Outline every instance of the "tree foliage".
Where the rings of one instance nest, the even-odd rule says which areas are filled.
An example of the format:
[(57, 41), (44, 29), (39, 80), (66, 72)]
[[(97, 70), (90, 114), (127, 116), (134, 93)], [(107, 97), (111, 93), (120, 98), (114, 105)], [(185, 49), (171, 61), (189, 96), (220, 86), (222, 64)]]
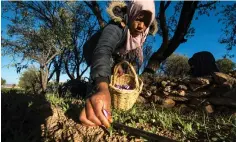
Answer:
[(26, 89), (24, 90), (31, 93), (38, 94), (40, 92), (41, 88), (40, 81), (40, 77), (39, 70), (38, 70), (34, 67), (29, 67), (28, 69), (21, 74), (19, 81), (19, 86), (23, 88), (24, 89)]
[(6, 84), (6, 80), (2, 78), (1, 79), (1, 85), (5, 85)]
[(188, 57), (181, 55), (175, 54), (173, 54), (165, 60), (162, 64), (160, 70), (161, 68), (161, 70), (165, 75), (172, 76), (184, 76), (188, 75), (190, 68), (189, 64), (188, 63)]
[(226, 57), (233, 57), (234, 55), (229, 53), (236, 45), (236, 11), (236, 4), (235, 2), (227, 5), (222, 6), (223, 10), (219, 12), (220, 16), (219, 22), (223, 24), (224, 25), (222, 29), (222, 34), (219, 40), (220, 43), (226, 45), (227, 52), (225, 56)]
[(228, 73), (234, 70), (236, 66), (236, 65), (232, 60), (225, 58), (221, 59), (220, 59), (216, 61), (216, 63), (220, 71), (224, 73)]
[[(14, 17), (7, 17), (12, 22), (8, 26), (7, 32), (9, 37), (2, 37), (3, 53), (7, 55), (22, 57), (21, 63), (23, 60), (30, 60), (39, 63), (40, 67), (40, 75), (41, 85), (44, 92), (46, 89), (47, 83), (56, 72), (57, 82), (59, 82), (60, 74), (63, 72), (68, 74), (71, 79), (81, 78), (81, 77), (87, 69), (86, 67), (82, 67), (84, 60), (82, 56), (82, 46), (86, 40), (94, 31), (93, 31), (96, 24), (92, 23), (90, 19), (91, 15), (87, 10), (84, 3), (80, 2), (46, 1), (39, 2), (27, 1), (22, 2), (4, 2), (4, 9), (14, 12)], [(21, 66), (23, 64), (19, 63), (16, 63), (17, 67)]]
[[(22, 57), (22, 60), (31, 60), (40, 64), (40, 79), (43, 93), (46, 89), (49, 73), (49, 64), (55, 56), (59, 55), (63, 49), (66, 45), (71, 43), (70, 39), (66, 38), (68, 34), (67, 32), (70, 27), (67, 27), (65, 22), (61, 25), (59, 19), (65, 15), (58, 5), (56, 3), (46, 2), (7, 2), (5, 6), (10, 10), (15, 11), (15, 15), (10, 19), (12, 23), (8, 25), (8, 29), (7, 31), (9, 37), (2, 38), (3, 50), (5, 54), (13, 54), (13, 58), (16, 54), (18, 57)], [(52, 16), (57, 9), (57, 16), (53, 17)]]

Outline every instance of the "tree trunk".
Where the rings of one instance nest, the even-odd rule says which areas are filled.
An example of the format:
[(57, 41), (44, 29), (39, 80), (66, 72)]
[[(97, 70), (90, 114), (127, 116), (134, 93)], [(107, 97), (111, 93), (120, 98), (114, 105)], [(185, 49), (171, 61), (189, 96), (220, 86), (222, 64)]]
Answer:
[(42, 94), (45, 94), (46, 92), (48, 80), (48, 70), (47, 66), (41, 65), (40, 66), (40, 76), (41, 80)]
[[(195, 12), (198, 4), (200, 2), (196, 1), (185, 1), (182, 8), (181, 13), (177, 27), (175, 32), (174, 35), (170, 41), (166, 40), (166, 37), (163, 37), (163, 42), (160, 48), (153, 54), (149, 60), (148, 64), (144, 70), (142, 74), (149, 73), (155, 73), (159, 68), (161, 63), (175, 51), (182, 42), (184, 40), (184, 36), (185, 36), (189, 28)], [(164, 31), (165, 25), (162, 25), (166, 23), (162, 21), (160, 22), (162, 31)], [(160, 20), (166, 20), (161, 17), (161, 15), (163, 11), (160, 11)]]
[(75, 79), (73, 73), (70, 73), (69, 64), (69, 60), (68, 62), (70, 52), (68, 51), (63, 54), (65, 54), (63, 62), (64, 62), (65, 67), (65, 71), (68, 76), (70, 79), (71, 80)]
[(79, 73), (80, 67), (80, 63), (81, 65), (80, 60), (80, 55), (79, 57), (80, 54), (77, 48), (77, 44), (75, 39), (74, 42), (74, 51), (73, 49), (75, 57), (74, 61), (75, 59), (75, 64), (78, 66), (75, 67), (76, 73), (76, 79), (80, 77), (80, 71)]
[(35, 84), (31, 84), (32, 90), (33, 88), (33, 93), (36, 94), (37, 94), (37, 93), (36, 89)]
[(85, 1), (86, 5), (92, 10), (97, 19), (101, 29), (102, 28), (105, 26), (105, 21), (102, 17), (100, 8), (96, 1), (91, 1), (91, 3)]
[(58, 62), (56, 64), (56, 83), (59, 84), (60, 80), (61, 69), (62, 65), (62, 61), (63, 57), (61, 56), (63, 56), (62, 54), (59, 58)]
[(61, 70), (60, 69), (56, 71), (56, 83), (59, 84), (60, 80), (60, 74)]

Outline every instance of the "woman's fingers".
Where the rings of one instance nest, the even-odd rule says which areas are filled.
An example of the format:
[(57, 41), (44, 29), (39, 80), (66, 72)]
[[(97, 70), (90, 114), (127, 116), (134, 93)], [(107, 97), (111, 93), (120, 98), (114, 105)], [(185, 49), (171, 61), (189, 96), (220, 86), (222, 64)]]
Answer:
[(97, 115), (96, 117), (96, 113), (93, 111), (95, 111), (94, 108), (91, 103), (90, 99), (87, 99), (86, 102), (86, 113), (87, 119), (96, 124), (97, 125), (102, 125), (102, 123), (99, 119)]
[(96, 103), (92, 104), (94, 108), (94, 111), (99, 120), (101, 121), (102, 125), (103, 125), (108, 128), (109, 126), (110, 128), (110, 124), (107, 117), (104, 115), (103, 110), (103, 109), (107, 109), (104, 107), (104, 104), (102, 100)]
[(110, 124), (111, 123), (113, 122), (111, 113), (110, 109), (109, 111), (103, 108), (103, 113), (108, 120)]
[[(98, 92), (88, 99), (86, 101), (86, 107), (82, 110), (80, 118), (81, 122), (82, 122), (87, 125), (91, 126), (92, 125), (103, 125), (108, 128), (109, 126), (110, 128), (110, 123), (112, 122), (110, 104), (111, 104), (111, 100), (109, 90), (105, 89), (103, 90)], [(104, 109), (106, 113), (103, 112)]]
[(111, 111), (110, 109), (108, 112), (108, 120), (111, 124), (113, 121)]
[(87, 119), (86, 112), (85, 113), (85, 108), (83, 108), (82, 112), (81, 110), (80, 118), (79, 118), (82, 124), (88, 126), (95, 126), (96, 124)]

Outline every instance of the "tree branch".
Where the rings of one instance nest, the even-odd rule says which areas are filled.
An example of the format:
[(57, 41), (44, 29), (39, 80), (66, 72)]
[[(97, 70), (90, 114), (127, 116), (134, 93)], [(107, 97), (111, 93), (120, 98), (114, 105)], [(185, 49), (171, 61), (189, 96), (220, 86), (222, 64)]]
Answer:
[[(168, 39), (169, 41), (168, 32), (169, 32), (168, 29), (166, 21), (165, 12), (165, 3), (166, 2), (162, 1), (160, 3), (160, 26), (162, 31), (163, 37), (162, 35), (163, 39), (163, 46), (167, 47), (168, 45)], [(169, 4), (167, 2), (166, 6), (170, 4), (170, 1)]]
[(82, 76), (87, 70), (89, 66), (88, 66), (83, 70), (85, 71), (82, 71), (80, 76), (82, 77)]
[(100, 28), (103, 28), (105, 25), (105, 21), (102, 17), (100, 8), (96, 1), (91, 1), (91, 3), (90, 3), (86, 1), (84, 1), (86, 5), (90, 8), (96, 17), (100, 26)]
[(49, 82), (53, 76), (56, 71), (55, 67), (54, 69), (49, 76), (47, 81)]
[[(45, 22), (46, 20), (50, 22), (48, 23), (52, 24), (49, 26), (52, 26), (53, 22), (44, 12), (43, 14), (43, 11), (40, 6), (35, 6), (25, 2), (18, 2), (21, 4), (28, 7), (29, 8), (33, 10), (39, 14), (38, 16), (40, 16), (38, 18), (44, 19)], [(32, 4), (34, 3), (33, 1)]]
[(181, 44), (184, 39), (184, 37), (186, 34), (189, 28), (198, 4), (199, 2), (200, 1), (189, 2), (191, 1), (186, 1), (183, 6), (177, 27), (173, 37), (171, 40), (169, 47), (170, 48), (166, 51), (165, 52), (164, 56), (167, 57), (172, 53), (173, 53), (176, 48)]
[(164, 7), (164, 11), (168, 8), (171, 2), (172, 1), (167, 1), (166, 5)]
[[(72, 80), (74, 79), (74, 76), (70, 74), (70, 72), (68, 66), (68, 58), (66, 58), (65, 60), (64, 58), (65, 70), (69, 78)], [(68, 51), (67, 55), (68, 53), (69, 53)], [(69, 56), (67, 56), (67, 57), (68, 57)]]
[(216, 3), (217, 3), (217, 1), (213, 1), (205, 4), (200, 4), (195, 8), (198, 9), (199, 8), (208, 7)]
[(53, 58), (59, 54), (61, 53), (57, 52), (55, 53), (49, 58), (45, 64), (48, 64)]

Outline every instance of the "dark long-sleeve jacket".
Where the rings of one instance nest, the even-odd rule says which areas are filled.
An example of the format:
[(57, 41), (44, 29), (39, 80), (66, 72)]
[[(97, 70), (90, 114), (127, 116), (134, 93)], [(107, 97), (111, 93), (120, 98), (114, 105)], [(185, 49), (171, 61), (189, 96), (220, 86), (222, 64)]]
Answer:
[(113, 65), (114, 60), (113, 58), (116, 54), (117, 49), (123, 44), (125, 40), (124, 39), (126, 36), (126, 28), (123, 28), (117, 24), (113, 22), (110, 22), (106, 27), (98, 32), (89, 39), (85, 44), (83, 48), (84, 57), (85, 57), (87, 64), (91, 66), (91, 70), (90, 75), (91, 79), (96, 82), (96, 84), (102, 81), (109, 83), (109, 79), (111, 74), (111, 69)]

